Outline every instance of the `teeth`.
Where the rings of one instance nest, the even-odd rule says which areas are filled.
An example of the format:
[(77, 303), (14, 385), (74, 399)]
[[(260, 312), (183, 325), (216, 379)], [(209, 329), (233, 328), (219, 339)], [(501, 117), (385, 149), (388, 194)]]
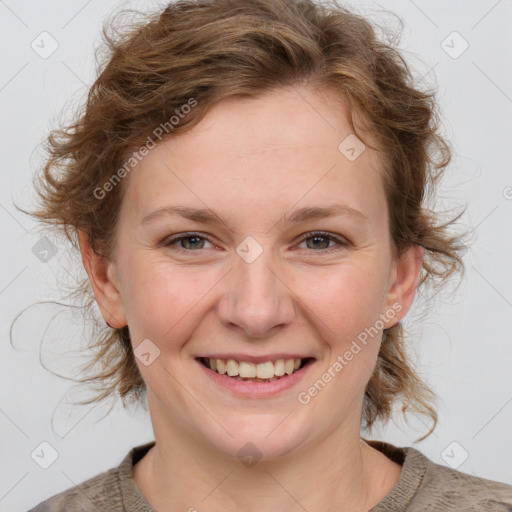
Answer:
[(266, 361), (268, 362), (261, 363), (256, 365), (256, 376), (261, 379), (269, 379), (274, 377), (274, 364), (270, 361)]
[(294, 361), (293, 359), (289, 359), (285, 361), (285, 373), (289, 375), (293, 373), (294, 369)]
[(239, 373), (240, 377), (247, 378), (255, 378), (257, 374), (256, 371), (256, 367), (257, 366), (252, 363), (248, 362), (243, 362), (243, 361), (239, 363), (238, 362), (234, 362), (236, 363), (239, 369)]
[(221, 374), (225, 374), (226, 372), (226, 364), (223, 360), (217, 359), (216, 362), (217, 369), (216, 371)]
[(280, 359), (275, 361), (274, 366), (274, 372), (275, 376), (283, 376), (285, 373), (285, 361), (282, 359)]
[(231, 359), (226, 360), (218, 359), (205, 359), (205, 361), (210, 368), (220, 374), (226, 374), (231, 377), (241, 380), (246, 379), (253, 379), (274, 380), (285, 375), (290, 375), (299, 369), (303, 359), (298, 358), (296, 359), (279, 359), (275, 361), (267, 361), (262, 363), (256, 364), (244, 361), (238, 361)]
[(237, 376), (239, 373), (238, 363), (234, 360), (231, 359), (227, 360), (226, 369), (228, 376)]

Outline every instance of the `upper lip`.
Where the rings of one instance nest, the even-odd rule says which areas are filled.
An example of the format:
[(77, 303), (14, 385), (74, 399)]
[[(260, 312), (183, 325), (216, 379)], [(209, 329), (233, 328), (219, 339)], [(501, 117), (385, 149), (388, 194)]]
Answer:
[(209, 359), (220, 359), (225, 360), (232, 359), (238, 361), (242, 361), (251, 362), (256, 364), (268, 361), (274, 361), (280, 359), (305, 359), (314, 358), (311, 356), (307, 356), (298, 354), (280, 353), (276, 353), (263, 355), (259, 356), (255, 356), (247, 354), (235, 353), (231, 353), (227, 354), (212, 354), (200, 356)]

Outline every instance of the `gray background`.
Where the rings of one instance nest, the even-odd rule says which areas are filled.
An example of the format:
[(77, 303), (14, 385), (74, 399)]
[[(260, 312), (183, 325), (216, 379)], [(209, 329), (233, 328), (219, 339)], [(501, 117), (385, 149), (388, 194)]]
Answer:
[[(32, 174), (43, 158), (40, 145), (49, 129), (68, 118), (72, 107), (83, 100), (95, 73), (93, 52), (100, 39), (101, 22), (121, 3), (109, 1), (30, 1), (0, 0), (1, 65), (0, 69), (1, 159), (0, 217), (2, 233), (0, 292), (1, 333), (0, 386), (0, 510), (24, 511), (40, 501), (118, 464), (130, 448), (154, 439), (148, 415), (141, 407), (123, 410), (119, 403), (106, 418), (107, 405), (75, 407), (68, 402), (82, 397), (69, 381), (56, 377), (40, 366), (39, 347), (44, 337), (43, 362), (53, 370), (71, 375), (79, 355), (68, 353), (81, 347), (88, 332), (82, 327), (79, 315), (47, 303), (29, 308), (13, 326), (14, 350), (9, 343), (9, 329), (16, 314), (38, 301), (60, 300), (64, 284), (72, 283), (80, 271), (70, 247), (51, 236), (45, 241), (35, 222), (15, 209), (13, 202), (27, 208), (33, 204)], [(441, 295), (426, 318), (418, 307), (408, 316), (411, 355), (417, 359), (420, 373), (441, 397), (439, 407), (440, 423), (432, 436), (415, 446), (436, 462), (486, 478), (512, 483), (512, 347), (509, 322), (512, 315), (512, 275), (510, 257), (512, 250), (512, 176), (509, 138), (512, 133), (512, 39), (512, 1), (444, 1), (396, 0), (383, 3), (357, 1), (357, 7), (372, 19), (395, 23), (393, 18), (379, 14), (383, 8), (401, 15), (405, 24), (401, 44), (421, 86), (437, 86), (444, 132), (456, 150), (440, 195), (440, 207), (468, 205), (462, 224), (474, 234), (464, 258), (468, 270), (462, 285), (455, 293)], [(405, 447), (426, 431), (421, 418), (412, 417), (409, 426), (400, 421), (370, 435)], [(157, 2), (123, 3), (152, 10)], [(48, 56), (53, 44), (59, 47)]]

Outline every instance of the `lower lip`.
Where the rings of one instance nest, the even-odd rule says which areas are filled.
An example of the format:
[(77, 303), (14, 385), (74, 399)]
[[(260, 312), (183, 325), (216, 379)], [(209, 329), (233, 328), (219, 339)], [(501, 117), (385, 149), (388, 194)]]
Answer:
[(266, 397), (271, 397), (291, 388), (300, 382), (307, 375), (315, 360), (310, 360), (299, 370), (291, 374), (271, 382), (256, 382), (239, 380), (228, 376), (226, 374), (222, 375), (208, 368), (198, 360), (196, 358), (196, 362), (208, 378), (218, 385), (238, 396), (263, 398)]

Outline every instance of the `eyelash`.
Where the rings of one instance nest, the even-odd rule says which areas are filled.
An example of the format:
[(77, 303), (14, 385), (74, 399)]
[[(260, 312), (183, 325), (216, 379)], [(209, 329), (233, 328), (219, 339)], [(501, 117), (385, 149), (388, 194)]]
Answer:
[[(330, 233), (321, 231), (315, 231), (304, 234), (299, 241), (301, 243), (306, 240), (317, 237), (324, 238), (337, 243), (339, 247), (332, 247), (327, 249), (316, 251), (312, 249), (313, 252), (330, 253), (341, 249), (350, 245), (349, 242)], [(170, 247), (185, 239), (192, 238), (198, 238), (206, 240), (213, 243), (200, 233), (191, 232), (178, 235), (171, 238), (164, 242), (164, 247)], [(179, 252), (186, 253), (197, 252), (193, 250), (181, 248), (176, 246), (175, 250)], [(201, 249), (196, 250), (201, 252)]]

